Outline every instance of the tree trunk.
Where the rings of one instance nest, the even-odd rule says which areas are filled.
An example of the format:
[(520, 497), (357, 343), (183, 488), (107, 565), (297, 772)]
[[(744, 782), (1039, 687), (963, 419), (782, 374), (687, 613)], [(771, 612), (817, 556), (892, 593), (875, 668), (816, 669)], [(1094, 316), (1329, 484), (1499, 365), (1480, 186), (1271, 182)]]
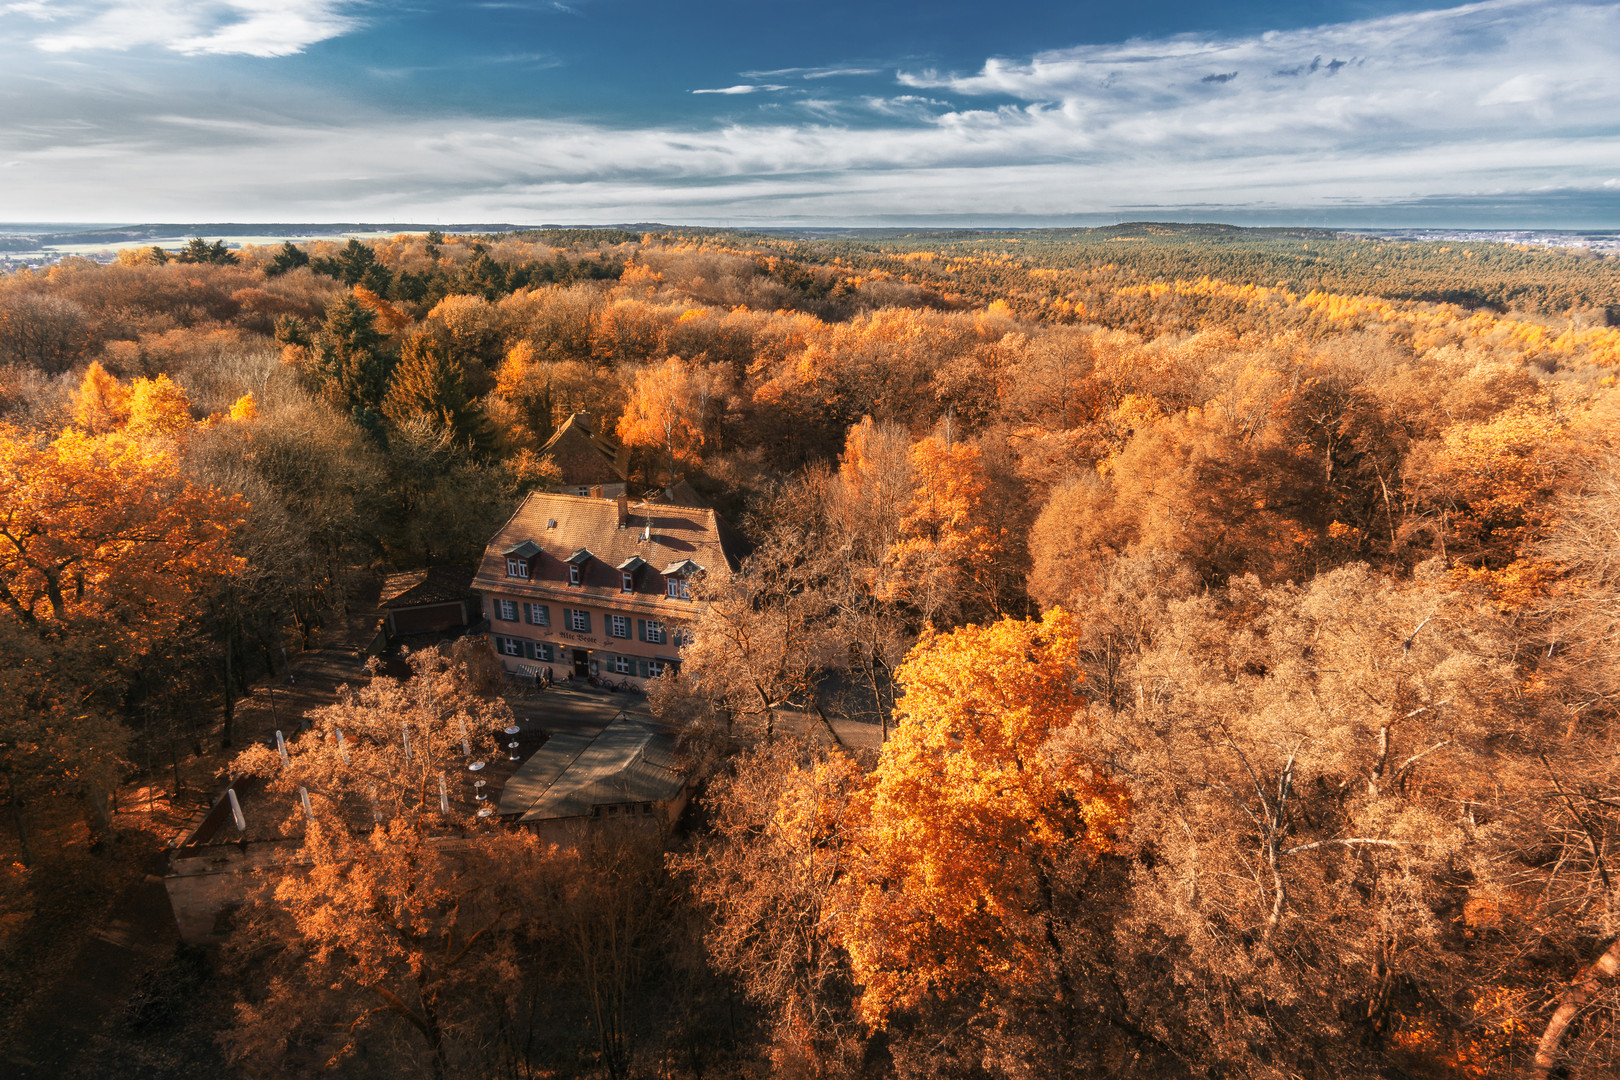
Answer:
[(1584, 1004), (1597, 994), (1604, 979), (1611, 978), (1620, 970), (1620, 938), (1617, 938), (1596, 961), (1591, 964), (1565, 991), (1536, 1048), (1530, 1075), (1535, 1080), (1548, 1080), (1558, 1063), (1562, 1043), (1567, 1030)]
[(88, 779), (84, 781), (83, 792), (86, 802), (92, 810), (95, 822), (101, 832), (111, 828), (112, 823), (105, 795), (93, 781)]
[(7, 777), (8, 799), (11, 805), (14, 826), (17, 834), (22, 862), (25, 868), (31, 867), (32, 861), (23, 809), (22, 798), (9, 773)]
[(234, 703), (235, 686), (233, 676), (234, 635), (228, 634), (225, 645), (224, 656), (224, 687), (222, 748), (230, 748), (233, 743), (234, 717)]
[(433, 1068), (435, 1080), (446, 1080), (449, 1075), (449, 1068), (443, 1032), (436, 1010), (427, 995), (419, 993), (422, 1004), (422, 1014), (425, 1022), (424, 1033), (427, 1037), (431, 1047), (433, 1058)]

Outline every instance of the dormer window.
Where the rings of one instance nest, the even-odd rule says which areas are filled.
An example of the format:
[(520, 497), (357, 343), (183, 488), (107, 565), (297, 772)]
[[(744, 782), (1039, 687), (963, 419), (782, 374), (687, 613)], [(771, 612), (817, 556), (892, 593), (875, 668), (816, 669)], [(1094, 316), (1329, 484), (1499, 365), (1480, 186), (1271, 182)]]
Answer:
[(639, 556), (632, 556), (616, 567), (621, 574), (621, 591), (625, 593), (631, 593), (635, 591), (638, 577), (643, 569), (648, 564)]
[(666, 594), (668, 598), (687, 600), (691, 599), (689, 580), (691, 576), (702, 573), (705, 568), (686, 558), (665, 568), (662, 573), (666, 581)]
[(535, 576), (541, 550), (531, 539), (503, 552), (506, 562), (506, 575), (513, 578), (529, 579)]
[(569, 574), (569, 585), (578, 586), (583, 584), (584, 576), (584, 567), (594, 557), (588, 549), (581, 548), (568, 558)]

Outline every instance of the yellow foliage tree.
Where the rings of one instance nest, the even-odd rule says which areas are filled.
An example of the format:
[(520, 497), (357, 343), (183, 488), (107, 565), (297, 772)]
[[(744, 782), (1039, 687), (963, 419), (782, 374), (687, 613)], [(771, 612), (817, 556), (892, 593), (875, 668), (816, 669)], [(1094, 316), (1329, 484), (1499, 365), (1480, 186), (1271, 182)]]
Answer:
[(233, 572), (241, 563), (230, 551), (230, 534), (240, 525), (246, 505), (240, 497), (194, 486), (182, 473), (174, 453), (119, 433), (95, 437), (71, 430), (46, 443), (11, 426), (0, 424), (0, 602), (25, 625), (64, 620), (79, 612), (104, 621), (103, 632), (153, 633), (153, 622), (177, 616), (192, 593), (210, 576)]
[(136, 435), (175, 436), (189, 429), (192, 424), (189, 399), (184, 390), (165, 375), (160, 374), (154, 378), (137, 380), (131, 389), (128, 431)]
[(92, 434), (101, 434), (122, 428), (130, 418), (130, 390), (94, 360), (87, 370), (73, 401), (73, 412), (76, 425)]
[(1071, 615), (1055, 609), (1038, 622), (1010, 620), (923, 637), (896, 675), (904, 688), (896, 732), (884, 746), (878, 766), (851, 803), (851, 870), (841, 883), (841, 916), (836, 933), (863, 988), (858, 1007), (863, 1018), (874, 1025), (928, 998), (975, 990), (1021, 993), (1052, 981), (1054, 961), (1048, 947), (1052, 876), (1063, 861), (1093, 859), (1110, 849), (1129, 812), (1124, 790), (1082, 757), (1059, 748), (1053, 737), (1082, 722), (1085, 705), (1076, 664), (1077, 628)]

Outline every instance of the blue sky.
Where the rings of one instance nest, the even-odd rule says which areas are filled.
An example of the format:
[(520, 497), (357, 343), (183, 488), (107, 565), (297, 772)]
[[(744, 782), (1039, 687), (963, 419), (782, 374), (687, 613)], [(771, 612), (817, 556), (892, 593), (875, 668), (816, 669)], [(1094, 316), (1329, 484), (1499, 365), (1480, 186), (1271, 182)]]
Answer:
[(856, 2), (575, 0), (392, 3), (327, 0), (0, 0), (0, 219), (15, 221), (202, 221), (635, 222), (832, 225), (1085, 223), (1142, 218), (1324, 224), (1620, 227), (1620, 3), (1496, 0), (1463, 6), (1374, 0), (1235, 3)]

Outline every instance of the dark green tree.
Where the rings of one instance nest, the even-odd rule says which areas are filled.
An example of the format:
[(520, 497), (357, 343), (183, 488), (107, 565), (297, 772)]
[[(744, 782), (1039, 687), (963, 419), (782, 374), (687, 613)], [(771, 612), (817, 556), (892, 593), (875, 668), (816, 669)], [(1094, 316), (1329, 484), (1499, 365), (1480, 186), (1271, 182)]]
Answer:
[(329, 306), (324, 324), (313, 340), (314, 361), (323, 394), (334, 404), (347, 411), (379, 408), (388, 391), (393, 361), (375, 324), (376, 314), (347, 295)]
[(481, 295), (487, 300), (494, 300), (511, 291), (508, 282), (507, 268), (502, 264), (490, 258), (485, 251), (479, 250), (463, 272), (460, 291), (470, 294)]
[(274, 337), (278, 344), (308, 347), (311, 343), (308, 327), (296, 315), (284, 314), (277, 317), (274, 324)]
[(285, 241), (265, 270), (266, 276), (276, 276), (302, 266), (310, 265), (310, 258), (306, 252), (296, 246), (290, 241)]
[(337, 258), (342, 280), (350, 286), (364, 283), (367, 274), (376, 263), (375, 254), (370, 246), (351, 238)]
[(179, 262), (197, 264), (230, 265), (238, 263), (237, 257), (226, 248), (223, 240), (217, 240), (211, 245), (200, 237), (194, 237), (176, 257)]

